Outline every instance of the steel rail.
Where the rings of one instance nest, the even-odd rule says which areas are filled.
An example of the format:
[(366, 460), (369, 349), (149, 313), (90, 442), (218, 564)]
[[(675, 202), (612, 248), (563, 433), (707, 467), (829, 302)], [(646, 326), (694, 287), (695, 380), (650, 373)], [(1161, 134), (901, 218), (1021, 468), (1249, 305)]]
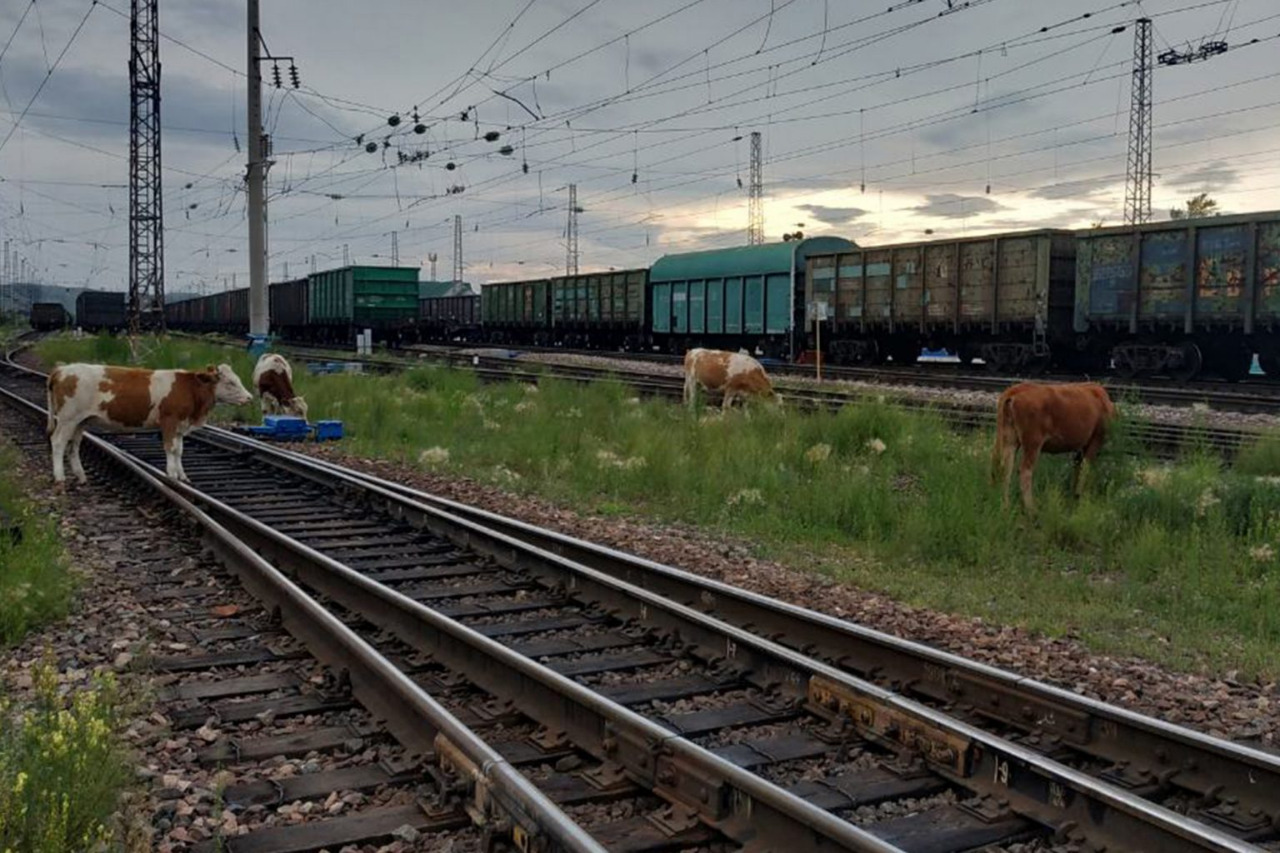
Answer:
[[(1016, 812), (1057, 830), (1084, 832), (1092, 841), (1155, 851), (1206, 850), (1253, 851), (1259, 848), (1041, 755), (827, 664), (655, 593), (488, 527), (338, 471), (299, 467), (293, 471), (334, 489), (336, 483), (392, 517), (490, 556), (501, 565), (531, 572), (551, 585), (582, 593), (643, 625), (677, 631), (711, 658), (741, 668), (762, 682), (790, 685), (814, 707), (827, 707), (832, 718), (891, 748), (919, 750), (930, 767), (961, 786), (1012, 802)], [(308, 583), (323, 583), (343, 569), (342, 577), (365, 588), (384, 607), (413, 608), (421, 615), (433, 611), (332, 561), (328, 572), (321, 578), (308, 578)], [(401, 632), (402, 639), (422, 649), (422, 627), (414, 623)], [(278, 538), (299, 553), (311, 550), (256, 523), (262, 536)], [(326, 594), (340, 600), (344, 590), (325, 588)], [(327, 559), (311, 551), (307, 560)], [(678, 785), (684, 776), (672, 769)]]
[[(279, 612), (283, 627), (300, 640), (316, 659), (348, 677), (352, 693), (368, 711), (385, 720), (394, 737), (410, 752), (431, 757), (450, 776), (460, 780), (468, 795), (467, 812), (480, 827), (511, 837), (524, 849), (581, 853), (606, 853), (605, 849), (570, 818), (517, 769), (354, 632), (196, 503), (204, 497), (183, 485), (161, 477), (149, 466), (91, 433), (85, 437), (90, 447), (125, 475), (138, 481), (182, 512), (199, 530), (204, 543), (256, 598)], [(39, 406), (1, 387), (0, 393), (6, 401), (40, 420), (46, 414)]]
[(1036, 680), (659, 563), (337, 465), (323, 460), (253, 440), (213, 427), (205, 438), (238, 450), (246, 449), (294, 474), (305, 477), (317, 468), (364, 483), (474, 522), (721, 619), (814, 656), (856, 674), (898, 684), (935, 701), (967, 703), (985, 717), (1059, 741), (1086, 754), (1126, 767), (1128, 778), (1142, 785), (1157, 778), (1203, 797), (1226, 824), (1260, 823), (1280, 830), (1280, 756), (1238, 744), (1070, 692)]

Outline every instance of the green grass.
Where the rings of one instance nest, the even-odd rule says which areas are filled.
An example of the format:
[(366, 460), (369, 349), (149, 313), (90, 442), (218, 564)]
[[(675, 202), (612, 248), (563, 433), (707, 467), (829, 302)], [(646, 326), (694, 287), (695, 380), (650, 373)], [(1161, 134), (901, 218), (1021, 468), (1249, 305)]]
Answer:
[[(762, 407), (747, 413), (693, 414), (667, 402), (635, 400), (624, 388), (603, 384), (585, 387), (547, 380), (534, 390), (515, 384), (480, 386), (469, 373), (422, 367), (397, 376), (309, 376), (295, 370), (296, 385), (308, 399), (313, 419), (332, 417), (345, 421), (347, 451), (471, 476), (592, 512), (686, 522), (750, 539), (763, 553), (916, 604), (1082, 639), (1097, 650), (1139, 654), (1185, 669), (1233, 669), (1274, 678), (1280, 671), (1280, 481), (1254, 475), (1280, 470), (1280, 444), (1247, 449), (1240, 468), (1226, 471), (1208, 450), (1194, 450), (1176, 466), (1163, 466), (1141, 456), (1122, 421), (1078, 502), (1066, 495), (1069, 465), (1063, 457), (1043, 457), (1037, 475), (1038, 516), (1002, 510), (999, 490), (989, 485), (991, 434), (957, 434), (938, 418), (869, 401), (834, 413), (806, 413)], [(209, 357), (183, 343), (169, 353), (188, 352), (198, 365)]]
[(19, 709), (6, 697), (0, 697), (0, 767), (0, 850), (28, 853), (61, 853), (73, 850), (109, 849), (118, 834), (112, 820), (120, 793), (131, 777), (128, 759), (121, 745), (122, 712), (118, 688), (109, 674), (98, 679), (92, 688), (67, 695), (60, 692), (54, 663), (48, 659), (34, 670), (35, 701)]
[(8, 535), (0, 535), (0, 648), (18, 643), (33, 627), (65, 616), (69, 609), (76, 581), (63, 552), (53, 520), (42, 510), (23, 497), (21, 482), (15, 474), (15, 451), (3, 447), (0, 451), (0, 506), (21, 529), (21, 539), (16, 545)]

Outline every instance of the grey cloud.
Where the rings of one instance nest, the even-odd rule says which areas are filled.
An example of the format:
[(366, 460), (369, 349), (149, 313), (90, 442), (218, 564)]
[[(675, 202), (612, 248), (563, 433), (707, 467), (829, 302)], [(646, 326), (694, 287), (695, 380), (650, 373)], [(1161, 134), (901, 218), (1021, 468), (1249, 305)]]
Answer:
[(1029, 193), (1032, 197), (1050, 200), (1071, 199), (1075, 198), (1082, 199), (1097, 195), (1108, 191), (1117, 185), (1116, 180), (1110, 177), (1086, 178), (1062, 181), (1033, 189)]
[(1238, 184), (1241, 180), (1241, 173), (1226, 161), (1220, 160), (1165, 179), (1165, 183), (1175, 188), (1208, 191), (1218, 190)]
[(805, 211), (809, 217), (825, 224), (832, 225), (841, 225), (853, 223), (871, 213), (863, 208), (831, 206), (812, 204), (813, 205), (800, 205), (799, 209)]
[(926, 194), (924, 204), (909, 208), (913, 212), (921, 216), (951, 219), (962, 218), (976, 214), (987, 213), (1008, 209), (1003, 205), (986, 196), (963, 196), (956, 194)]

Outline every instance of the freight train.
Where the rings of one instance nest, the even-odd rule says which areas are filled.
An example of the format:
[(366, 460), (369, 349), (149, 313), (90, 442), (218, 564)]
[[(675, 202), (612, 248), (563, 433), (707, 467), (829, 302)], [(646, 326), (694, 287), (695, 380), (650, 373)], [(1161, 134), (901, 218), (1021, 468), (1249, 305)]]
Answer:
[(55, 302), (38, 302), (32, 304), (30, 312), (30, 325), (34, 331), (54, 331), (66, 328), (71, 325), (71, 316), (62, 304)]
[[(359, 329), (373, 328), (377, 339), (393, 344), (414, 341), (455, 341), (680, 353), (693, 345), (748, 350), (767, 357), (802, 359), (819, 349), (831, 364), (913, 363), (923, 348), (947, 350), (1000, 372), (1033, 373), (1046, 369), (1095, 374), (1113, 369), (1124, 376), (1163, 374), (1188, 379), (1206, 370), (1235, 381), (1247, 374), (1255, 352), (1265, 370), (1280, 375), (1280, 211), (1077, 231), (1049, 229), (868, 247), (835, 236), (663, 256), (650, 267), (484, 285), (481, 295), (416, 299), (417, 269), (348, 267), (270, 286), (272, 331), (290, 340), (351, 342)], [(247, 289), (165, 306), (169, 328), (200, 331), (246, 332), (248, 325)]]

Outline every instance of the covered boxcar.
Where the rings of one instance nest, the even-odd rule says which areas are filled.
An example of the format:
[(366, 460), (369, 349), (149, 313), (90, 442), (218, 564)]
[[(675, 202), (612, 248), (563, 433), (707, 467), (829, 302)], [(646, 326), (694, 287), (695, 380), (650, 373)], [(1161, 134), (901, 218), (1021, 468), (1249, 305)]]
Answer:
[[(813, 313), (826, 318), (822, 331), (824, 348), (836, 363), (856, 364), (877, 363), (891, 357), (896, 362), (914, 362), (923, 347), (954, 350), (964, 361), (980, 356), (992, 370), (1013, 370), (1047, 366), (1053, 359), (1064, 366), (1079, 358), (1070, 328), (1074, 277), (1074, 243), (1071, 231), (1041, 230), (981, 237), (890, 245), (810, 256), (805, 302), (821, 305)], [(812, 336), (815, 319), (809, 318), (805, 327)]]
[(32, 304), (30, 312), (30, 326), (37, 331), (54, 331), (68, 327), (72, 321), (69, 313), (61, 303), (51, 302), (38, 302)]
[(772, 357), (797, 356), (806, 344), (798, 331), (803, 321), (807, 259), (814, 254), (856, 250), (855, 243), (839, 237), (818, 237), (793, 241), (662, 256), (650, 269), (650, 329), (655, 345), (677, 354), (693, 346), (705, 345), (725, 349), (746, 348)]
[(418, 315), (418, 268), (349, 266), (312, 274), (308, 278), (308, 333), (321, 340), (346, 343), (354, 340), (357, 333), (367, 328), (374, 331), (375, 338), (384, 341), (393, 341), (412, 329)]
[(1268, 374), (1280, 374), (1280, 211), (1097, 229), (1078, 233), (1074, 330), (1111, 361), (1122, 376), (1163, 374), (1189, 379), (1204, 367), (1230, 380), (1242, 379), (1250, 369), (1254, 351)]
[(278, 337), (288, 340), (305, 340), (308, 320), (308, 279), (305, 278), (291, 281), (272, 283), (269, 288), (269, 311), (271, 331)]
[(476, 339), (480, 334), (480, 296), (475, 294), (430, 297), (419, 300), (418, 335), (421, 340), (450, 341)]
[(83, 291), (76, 298), (76, 324), (85, 331), (118, 331), (126, 326), (126, 294), (122, 292), (94, 291)]

